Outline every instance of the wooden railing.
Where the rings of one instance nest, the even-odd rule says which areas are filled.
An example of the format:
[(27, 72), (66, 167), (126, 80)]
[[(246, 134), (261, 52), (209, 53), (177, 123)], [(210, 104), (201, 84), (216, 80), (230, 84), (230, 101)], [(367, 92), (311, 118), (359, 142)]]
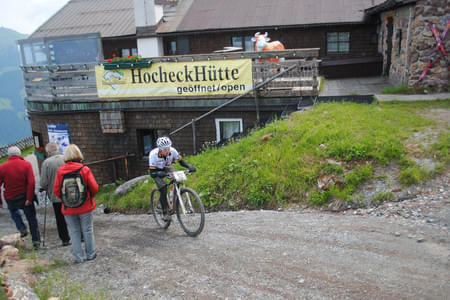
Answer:
[(112, 167), (112, 171), (111, 175), (114, 182), (120, 179), (124, 179), (126, 180), (130, 179), (129, 164), (129, 158), (135, 156), (135, 154), (133, 153), (125, 153), (127, 154), (117, 156), (96, 161), (88, 162), (85, 163), (86, 165), (91, 166), (99, 164), (110, 164)]
[[(247, 52), (219, 53), (173, 56), (150, 58), (153, 62), (171, 62), (247, 58), (254, 59), (253, 72), (255, 85), (268, 79), (275, 73), (294, 64), (299, 66), (264, 88), (260, 91), (260, 97), (297, 96), (304, 96), (317, 95), (318, 58), (319, 48), (311, 49), (296, 49), (281, 51)], [(54, 65), (44, 66), (22, 67), (27, 101), (32, 102), (57, 103), (75, 103), (106, 102), (98, 97), (95, 76), (95, 64), (86, 64)], [(283, 58), (287, 60), (277, 63), (271, 63), (264, 60), (267, 58)]]
[(31, 146), (34, 145), (33, 141), (33, 137), (30, 137), (23, 139), (7, 145), (5, 146), (1, 146), (0, 149), (0, 158), (6, 156), (8, 148), (13, 147), (11, 146), (16, 146), (20, 149), (22, 150)]
[(91, 101), (98, 101), (95, 73), (95, 64), (74, 64), (70, 65), (59, 65), (28, 67), (22, 67), (24, 78), (24, 84), (28, 102), (29, 101), (59, 102), (78, 101), (82, 102)]
[(262, 82), (264, 82), (278, 72), (286, 69), (294, 65), (297, 66), (281, 76), (271, 81), (267, 84), (261, 87), (258, 92), (260, 97), (298, 96), (318, 96), (318, 89), (319, 63), (315, 58), (311, 60), (289, 60), (275, 63), (271, 62), (254, 62), (253, 67), (255, 86)]

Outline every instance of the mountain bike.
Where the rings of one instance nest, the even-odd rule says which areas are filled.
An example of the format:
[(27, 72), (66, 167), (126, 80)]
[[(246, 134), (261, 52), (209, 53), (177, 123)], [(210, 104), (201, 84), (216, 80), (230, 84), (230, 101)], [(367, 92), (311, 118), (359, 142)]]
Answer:
[[(171, 180), (167, 183), (168, 189), (168, 196), (167, 196), (169, 208), (171, 215), (176, 214), (178, 220), (181, 226), (188, 236), (194, 237), (200, 234), (204, 228), (205, 218), (205, 210), (202, 202), (198, 194), (192, 189), (185, 186), (186, 175), (190, 173), (187, 170), (183, 171), (177, 171), (169, 173), (167, 177)], [(167, 220), (163, 219), (163, 211), (162, 206), (159, 200), (160, 196), (160, 192), (156, 187), (151, 191), (150, 201), (153, 217), (160, 228), (167, 229), (171, 223), (171, 218)]]

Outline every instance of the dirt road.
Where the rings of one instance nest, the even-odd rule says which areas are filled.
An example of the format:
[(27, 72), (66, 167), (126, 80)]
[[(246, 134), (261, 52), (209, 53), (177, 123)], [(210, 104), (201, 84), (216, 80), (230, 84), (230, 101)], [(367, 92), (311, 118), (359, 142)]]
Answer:
[[(409, 298), (444, 299), (450, 295), (450, 238), (447, 226), (405, 219), (390, 219), (371, 216), (340, 215), (316, 212), (311, 213), (264, 211), (221, 212), (208, 214), (204, 232), (195, 239), (185, 235), (178, 223), (173, 223), (166, 232), (158, 229), (151, 215), (132, 215), (104, 214), (97, 209), (94, 220), (98, 257), (92, 261), (60, 268), (57, 272), (67, 272), (71, 282), (83, 283), (90, 291), (105, 290), (111, 299), (168, 299), (307, 299), (404, 299)], [(50, 213), (47, 225), (47, 244), (50, 249), (40, 251), (39, 257), (73, 262), (69, 247), (59, 247), (53, 216)], [(3, 234), (16, 232), (5, 210), (0, 211), (0, 223)]]

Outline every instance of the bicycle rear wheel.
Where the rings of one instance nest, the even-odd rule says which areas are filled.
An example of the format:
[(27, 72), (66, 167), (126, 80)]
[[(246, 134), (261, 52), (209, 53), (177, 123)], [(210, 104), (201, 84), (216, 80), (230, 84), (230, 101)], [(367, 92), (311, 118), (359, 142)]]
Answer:
[[(180, 191), (181, 199), (177, 199), (176, 204), (176, 212), (177, 218), (181, 226), (188, 236), (194, 237), (200, 234), (204, 228), (205, 218), (205, 212), (203, 204), (199, 196), (193, 189), (189, 188), (182, 188)], [(184, 212), (180, 202), (181, 201), (184, 207)]]
[(163, 211), (162, 206), (159, 199), (160, 199), (160, 191), (156, 188), (152, 190), (150, 198), (150, 202), (153, 216), (157, 224), (160, 228), (166, 229), (170, 226), (171, 220), (165, 221), (163, 218)]

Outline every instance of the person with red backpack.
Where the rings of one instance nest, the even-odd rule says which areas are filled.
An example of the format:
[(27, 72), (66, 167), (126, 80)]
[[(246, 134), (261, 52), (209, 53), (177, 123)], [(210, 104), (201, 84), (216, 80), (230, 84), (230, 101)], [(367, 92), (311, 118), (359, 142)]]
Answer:
[[(75, 144), (71, 144), (64, 150), (64, 158), (65, 164), (58, 167), (53, 190), (54, 194), (62, 201), (61, 211), (66, 221), (72, 243), (72, 252), (75, 258), (75, 263), (82, 263), (85, 259), (89, 261), (95, 259), (97, 255), (96, 253), (93, 226), (93, 211), (95, 208), (94, 196), (98, 193), (98, 185), (91, 171), (86, 165), (82, 164), (84, 158), (79, 148)], [(84, 238), (85, 248), (83, 252), (82, 243), (82, 236)]]

